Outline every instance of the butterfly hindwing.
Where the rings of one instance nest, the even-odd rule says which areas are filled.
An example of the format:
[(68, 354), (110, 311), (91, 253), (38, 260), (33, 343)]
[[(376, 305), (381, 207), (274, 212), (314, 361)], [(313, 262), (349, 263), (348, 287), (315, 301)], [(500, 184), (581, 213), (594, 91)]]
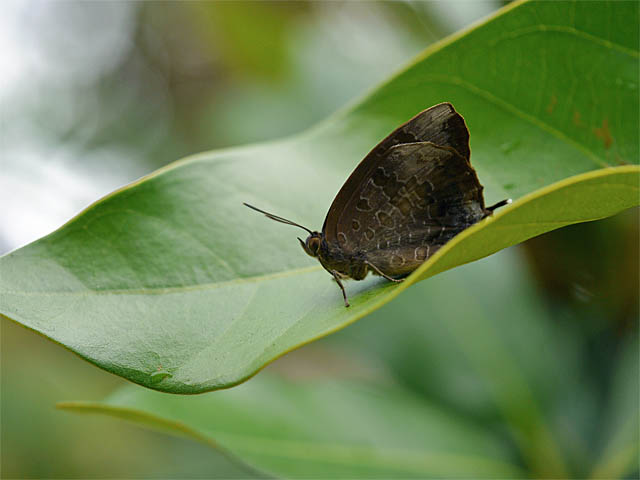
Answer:
[(438, 146), (427, 141), (394, 146), (386, 152), (386, 162), (378, 167), (360, 191), (356, 203), (345, 208), (342, 222), (338, 226), (338, 241), (341, 249), (366, 259), (390, 276), (404, 275), (412, 271), (441, 246), (458, 233), (486, 216), (480, 183), (475, 172), (468, 161), (451, 148)]

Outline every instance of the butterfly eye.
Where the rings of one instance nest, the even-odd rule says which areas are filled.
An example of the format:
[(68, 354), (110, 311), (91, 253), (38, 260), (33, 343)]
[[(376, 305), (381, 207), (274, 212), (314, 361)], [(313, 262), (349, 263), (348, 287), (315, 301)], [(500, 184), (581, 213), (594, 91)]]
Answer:
[(320, 240), (321, 239), (316, 236), (309, 236), (306, 241), (306, 244), (308, 249), (312, 254), (316, 255), (320, 246)]

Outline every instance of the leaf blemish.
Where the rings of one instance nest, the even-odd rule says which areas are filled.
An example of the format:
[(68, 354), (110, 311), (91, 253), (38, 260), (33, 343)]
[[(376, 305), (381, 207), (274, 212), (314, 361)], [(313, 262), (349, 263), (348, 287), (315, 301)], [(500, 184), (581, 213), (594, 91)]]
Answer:
[(550, 101), (547, 107), (546, 106), (546, 110), (548, 114), (552, 114), (554, 110), (557, 103), (557, 98), (555, 94), (552, 94)]
[(167, 371), (163, 369), (162, 365), (160, 365), (155, 372), (150, 373), (150, 378), (153, 383), (156, 383), (166, 378), (169, 378), (173, 376), (172, 374)]
[(581, 114), (577, 111), (575, 111), (573, 115), (573, 121), (574, 125), (578, 127), (582, 127), (584, 126), (581, 119)]
[(613, 143), (613, 139), (610, 132), (608, 124), (608, 119), (604, 118), (602, 122), (602, 127), (598, 128), (593, 128), (593, 132), (596, 136), (602, 140), (604, 145), (605, 149), (609, 149), (612, 143)]

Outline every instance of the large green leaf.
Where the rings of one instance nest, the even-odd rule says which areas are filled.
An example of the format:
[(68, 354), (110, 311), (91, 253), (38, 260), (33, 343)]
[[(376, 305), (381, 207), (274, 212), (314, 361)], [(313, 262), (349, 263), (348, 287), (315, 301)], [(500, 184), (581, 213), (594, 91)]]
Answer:
[[(587, 358), (594, 356), (594, 346), (588, 347), (588, 320), (582, 314), (568, 322), (571, 313), (557, 307), (548, 309), (522, 256), (512, 249), (448, 272), (407, 291), (404, 301), (387, 304), (364, 322), (275, 363), (268, 371), (239, 388), (197, 396), (164, 395), (129, 385), (103, 402), (64, 402), (61, 407), (82, 413), (96, 413), (119, 417), (176, 434), (187, 434), (214, 447), (223, 448), (258, 469), (280, 477), (403, 478), (414, 475), (423, 477), (476, 476), (547, 478), (589, 478), (622, 478), (634, 474), (638, 449), (637, 413), (638, 397), (637, 340), (630, 338), (613, 349), (599, 348), (596, 361), (613, 388), (603, 387)], [(388, 379), (398, 379), (413, 389), (413, 395)], [(501, 463), (523, 467), (522, 475)], [(273, 378), (275, 372), (288, 375), (289, 381)], [(600, 330), (594, 335), (607, 336)]]
[(98, 413), (110, 415), (176, 434), (186, 435), (231, 452), (256, 469), (281, 477), (298, 478), (397, 478), (453, 477), (498, 478), (521, 476), (518, 468), (513, 465), (509, 450), (490, 432), (484, 432), (398, 388), (375, 386), (367, 383), (338, 381), (290, 382), (267, 374), (233, 390), (192, 397), (170, 396), (132, 386), (121, 389), (103, 403), (83, 402), (64, 402), (59, 407), (81, 413)]
[[(419, 59), (359, 103), (300, 136), (282, 141), (197, 155), (171, 165), (97, 202), (56, 232), (0, 259), (0, 313), (49, 337), (101, 367), (143, 385), (168, 392), (193, 393), (232, 386), (252, 376), (267, 363), (290, 350), (347, 325), (381, 305), (418, 280), (563, 225), (605, 217), (638, 204), (638, 166), (638, 154), (638, 24), (627, 20), (638, 16), (637, 2), (536, 2), (511, 6), (489, 21), (427, 50)], [(488, 203), (512, 196), (515, 204), (457, 236), (399, 287), (374, 279), (347, 285), (353, 307), (345, 309), (336, 285), (299, 248), (293, 229), (261, 218), (242, 206), (243, 200), (311, 226), (319, 227), (335, 192), (360, 159), (386, 134), (418, 111), (441, 101), (451, 101), (466, 118), (471, 133), (472, 161), (485, 188)]]

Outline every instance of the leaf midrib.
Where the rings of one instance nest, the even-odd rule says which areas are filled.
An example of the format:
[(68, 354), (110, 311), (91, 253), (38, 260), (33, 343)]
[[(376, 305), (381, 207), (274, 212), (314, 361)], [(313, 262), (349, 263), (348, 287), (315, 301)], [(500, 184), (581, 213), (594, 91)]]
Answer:
[(321, 270), (321, 265), (319, 265), (281, 271), (267, 274), (248, 277), (244, 277), (218, 282), (213, 282), (194, 285), (190, 285), (170, 287), (158, 287), (127, 289), (97, 290), (69, 291), (48, 291), (44, 292), (12, 291), (6, 290), (1, 293), (16, 295), (51, 296), (66, 295), (70, 296), (81, 295), (91, 296), (96, 295), (156, 295), (178, 293), (189, 291), (208, 290), (226, 287), (231, 285), (249, 283), (253, 283), (303, 274)]

